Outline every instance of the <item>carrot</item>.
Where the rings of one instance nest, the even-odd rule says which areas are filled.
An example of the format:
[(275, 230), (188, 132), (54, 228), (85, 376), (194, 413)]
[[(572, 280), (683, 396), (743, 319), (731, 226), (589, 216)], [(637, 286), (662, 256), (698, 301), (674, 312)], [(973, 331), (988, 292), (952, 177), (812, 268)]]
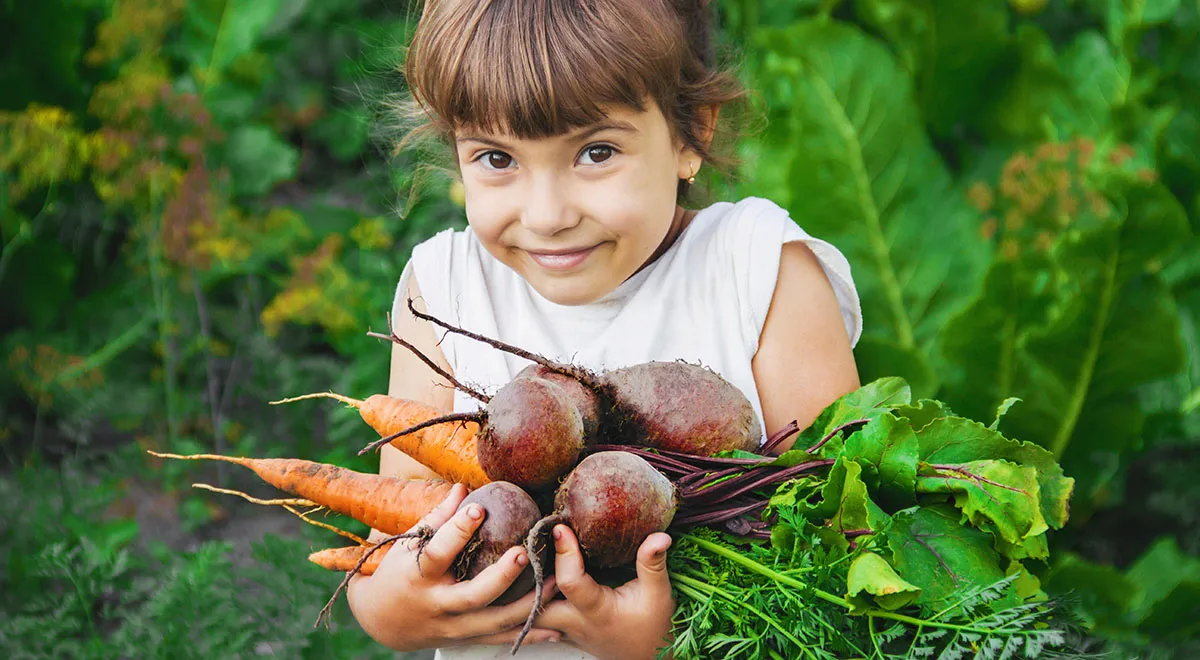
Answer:
[[(326, 549), (309, 554), (309, 560), (319, 566), (328, 570), (346, 572), (353, 570), (360, 561), (368, 548), (363, 546), (348, 546), (346, 547)], [(388, 552), (390, 545), (379, 548), (363, 563), (358, 572), (364, 575), (372, 575), (377, 569), (384, 556)]]
[[(456, 423), (447, 423), (424, 427), (390, 439), (391, 445), (450, 481), (463, 483), (473, 490), (491, 481), (480, 465), (476, 443), (479, 427), (477, 422), (459, 419)], [(445, 412), (421, 402), (378, 394), (359, 400), (330, 392), (309, 394), (273, 402), (278, 404), (313, 398), (332, 398), (356, 408), (365, 422), (382, 437), (393, 436), (420, 424), (443, 416)]]
[(206, 454), (188, 455), (167, 454), (150, 451), (155, 457), (194, 460), (218, 460), (240, 465), (253, 471), (266, 482), (280, 489), (352, 518), (388, 534), (401, 534), (413, 526), (449, 495), (451, 484), (442, 480), (407, 479), (376, 474), (362, 473), (332, 465), (297, 459), (256, 459)]

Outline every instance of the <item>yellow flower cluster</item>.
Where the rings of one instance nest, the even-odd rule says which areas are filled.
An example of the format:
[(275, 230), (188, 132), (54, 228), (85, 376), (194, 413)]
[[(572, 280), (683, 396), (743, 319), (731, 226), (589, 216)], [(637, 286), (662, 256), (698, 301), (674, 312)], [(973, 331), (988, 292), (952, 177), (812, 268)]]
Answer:
[(0, 112), (0, 170), (17, 174), (10, 182), (8, 193), (15, 202), (32, 192), (47, 186), (79, 180), (92, 160), (103, 149), (99, 139), (80, 130), (76, 125), (74, 117), (61, 108), (32, 104), (24, 112), (16, 113)]
[(360, 324), (354, 313), (366, 293), (366, 284), (353, 278), (338, 259), (344, 246), (343, 237), (335, 234), (327, 237), (314, 252), (304, 257), (292, 259), (293, 274), (285, 288), (268, 303), (260, 317), (268, 336), (277, 336), (284, 324), (291, 323), (320, 325), (330, 334), (339, 334), (355, 330)]
[(387, 250), (393, 243), (393, 238), (384, 219), (379, 217), (361, 219), (349, 232), (350, 238), (363, 250)]
[(85, 62), (92, 66), (98, 66), (121, 59), (129, 53), (157, 53), (170, 29), (180, 21), (185, 0), (121, 0), (114, 3), (110, 16), (97, 27), (95, 45), (85, 56)]

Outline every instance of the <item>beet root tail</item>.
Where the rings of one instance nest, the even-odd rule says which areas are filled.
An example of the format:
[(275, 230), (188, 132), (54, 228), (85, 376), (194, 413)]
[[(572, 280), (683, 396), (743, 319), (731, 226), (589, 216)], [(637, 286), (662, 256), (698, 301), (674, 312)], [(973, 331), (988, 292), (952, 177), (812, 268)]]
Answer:
[(552, 529), (557, 524), (565, 522), (564, 516), (557, 514), (553, 514), (538, 521), (531, 529), (526, 540), (525, 547), (534, 575), (534, 604), (522, 630), (514, 642), (511, 652), (514, 656), (519, 649), (524, 639), (531, 630), (536, 616), (542, 610), (541, 605), (544, 589), (544, 568), (541, 556), (544, 547), (543, 538), (546, 529)]

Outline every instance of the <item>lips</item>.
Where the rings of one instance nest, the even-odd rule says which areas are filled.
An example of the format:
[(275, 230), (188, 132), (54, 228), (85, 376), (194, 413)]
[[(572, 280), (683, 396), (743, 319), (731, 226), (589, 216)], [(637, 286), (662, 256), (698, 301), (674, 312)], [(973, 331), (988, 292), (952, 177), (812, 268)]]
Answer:
[(527, 251), (531, 259), (540, 266), (546, 269), (558, 271), (568, 270), (582, 264), (597, 246), (581, 249), (582, 250), (564, 251), (547, 251), (541, 252)]

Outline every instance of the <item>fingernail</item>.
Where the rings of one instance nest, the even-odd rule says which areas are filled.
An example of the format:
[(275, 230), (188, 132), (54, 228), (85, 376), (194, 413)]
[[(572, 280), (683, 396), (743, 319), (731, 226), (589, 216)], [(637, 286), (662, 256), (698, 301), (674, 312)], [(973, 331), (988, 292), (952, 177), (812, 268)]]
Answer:
[(516, 557), (515, 560), (517, 564), (523, 566), (528, 564), (528, 558), (525, 552), (519, 552)]
[(550, 636), (546, 641), (550, 643), (556, 643), (560, 641), (559, 637), (555, 636)]
[(478, 519), (482, 517), (482, 507), (477, 504), (472, 504), (468, 506), (467, 511), (468, 516), (473, 519)]
[(559, 540), (562, 538), (562, 531), (556, 526), (552, 531), (552, 535), (554, 539)]

